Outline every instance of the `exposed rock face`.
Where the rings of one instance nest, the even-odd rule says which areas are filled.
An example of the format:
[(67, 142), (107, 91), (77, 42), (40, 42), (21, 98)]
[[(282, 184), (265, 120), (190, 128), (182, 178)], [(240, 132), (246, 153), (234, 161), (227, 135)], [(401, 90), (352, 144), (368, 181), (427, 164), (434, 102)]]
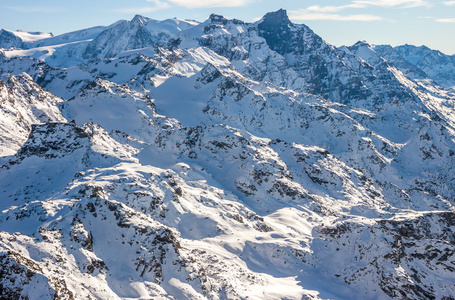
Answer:
[(44, 125), (40, 125), (34, 124), (27, 141), (18, 152), (17, 156), (21, 158), (33, 156), (43, 157), (49, 159), (51, 158), (62, 157), (82, 147), (84, 143), (84, 139), (88, 140), (88, 134), (84, 132), (84, 130), (71, 123), (48, 123)]
[(23, 41), (18, 37), (11, 32), (3, 29), (1, 29), (0, 32), (0, 48), (6, 48), (4, 49), (15, 48), (21, 48), (23, 44)]
[[(54, 48), (53, 66), (32, 57), (8, 58), (8, 50), (0, 60), (0, 135), (0, 298), (15, 299), (247, 299), (455, 299), (454, 273), (455, 269), (455, 169), (455, 93), (438, 81), (446, 75), (434, 76), (431, 63), (448, 64), (448, 57), (430, 55), (427, 48), (372, 46), (363, 41), (341, 49), (328, 44), (306, 26), (291, 23), (284, 10), (270, 13), (254, 24), (213, 14), (203, 23), (175, 19), (158, 21), (142, 17), (40, 40), (36, 45)], [(59, 42), (70, 43), (62, 51)]]
[(30, 132), (32, 125), (47, 122), (66, 121), (59, 109), (55, 106), (63, 100), (44, 90), (36, 83), (32, 79), (28, 74), (24, 74), (17, 76), (11, 75), (5, 78), (0, 79), (0, 102), (1, 106), (0, 111), (0, 126), (2, 129), (0, 133), (0, 153), (3, 155), (14, 154), (26, 140)]
[(293, 52), (298, 46), (300, 51), (304, 51), (303, 50), (303, 42), (301, 38), (299, 43), (294, 40), (295, 37), (292, 33), (293, 29), (295, 29), (294, 25), (290, 21), (285, 10), (280, 9), (279, 11), (266, 14), (258, 25), (259, 33), (264, 38), (271, 49), (277, 52), (282, 55)]

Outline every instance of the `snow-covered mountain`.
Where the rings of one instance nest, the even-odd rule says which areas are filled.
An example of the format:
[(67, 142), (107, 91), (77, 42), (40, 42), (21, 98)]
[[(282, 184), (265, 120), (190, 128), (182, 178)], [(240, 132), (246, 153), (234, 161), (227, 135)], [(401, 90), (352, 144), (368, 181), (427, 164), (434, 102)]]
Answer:
[(173, 36), (177, 33), (194, 26), (197, 22), (179, 20), (177, 19), (170, 19), (163, 21), (158, 21), (137, 15), (130, 21), (122, 21), (115, 24), (108, 29), (99, 34), (87, 47), (82, 56), (84, 58), (104, 58), (113, 57), (125, 51), (130, 50), (144, 48), (158, 44), (159, 45), (166, 43)]
[(253, 23), (211, 15), (204, 23), (174, 19), (159, 21), (136, 15), (133, 20), (30, 41), (5, 29), (0, 34), (0, 72), (0, 298), (11, 299), (151, 299), (455, 299), (455, 273), (455, 94), (451, 83), (449, 57), (415, 47), (373, 46), (361, 41), (347, 48), (330, 45), (305, 25), (290, 23), (285, 10), (278, 10)]
[(455, 55), (446, 55), (439, 51), (430, 49), (428, 47), (424, 46), (417, 47), (412, 45), (404, 45), (393, 48), (384, 44), (379, 46), (375, 46), (375, 50), (382, 56), (395, 64), (403, 64), (404, 61), (408, 63), (414, 67), (414, 72), (423, 72), (423, 76), (436, 82), (436, 83), (445, 87), (455, 89)]

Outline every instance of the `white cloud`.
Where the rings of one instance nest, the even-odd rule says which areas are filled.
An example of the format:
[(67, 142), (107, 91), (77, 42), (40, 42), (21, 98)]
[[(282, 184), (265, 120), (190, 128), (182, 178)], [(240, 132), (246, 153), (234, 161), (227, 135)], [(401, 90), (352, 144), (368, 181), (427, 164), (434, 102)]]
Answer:
[(26, 6), (28, 7), (22, 6), (5, 6), (7, 9), (18, 12), (25, 13), (54, 13), (63, 11), (66, 9), (55, 7), (33, 6)]
[(360, 8), (365, 7), (365, 5), (353, 3), (353, 4), (344, 5), (340, 6), (324, 6), (322, 7), (318, 5), (311, 6), (306, 9), (309, 11), (325, 13), (331, 13), (336, 12), (349, 8)]
[[(252, 0), (232, 0), (228, 1), (224, 0), (169, 0), (169, 2), (173, 4), (178, 6), (182, 6), (188, 8), (214, 7), (230, 7), (243, 6), (248, 4), (252, 2)], [(150, 2), (155, 1), (156, 0), (146, 0)]]
[(307, 20), (320, 20), (343, 21), (379, 21), (384, 19), (378, 16), (370, 15), (366, 14), (346, 15), (335, 14), (325, 13), (314, 12), (307, 10), (298, 10), (296, 11), (290, 11), (289, 14), (290, 19), (302, 21)]
[(448, 6), (455, 6), (455, 1), (445, 1), (444, 4)]
[[(423, 0), (354, 0), (349, 4), (338, 6), (321, 6), (317, 5), (311, 6), (306, 9), (309, 11), (323, 13), (333, 13), (352, 8), (365, 8), (369, 6), (374, 6), (394, 8), (406, 8), (426, 6), (427, 7), (431, 6), (427, 1)], [(447, 1), (451, 3), (455, 1)]]
[(407, 8), (416, 7), (420, 7), (425, 6), (430, 8), (431, 4), (424, 0), (355, 0), (354, 3), (359, 4), (363, 4), (367, 6), (393, 7)]
[(437, 22), (444, 23), (455, 23), (455, 18), (445, 18), (443, 19), (438, 19), (434, 20)]

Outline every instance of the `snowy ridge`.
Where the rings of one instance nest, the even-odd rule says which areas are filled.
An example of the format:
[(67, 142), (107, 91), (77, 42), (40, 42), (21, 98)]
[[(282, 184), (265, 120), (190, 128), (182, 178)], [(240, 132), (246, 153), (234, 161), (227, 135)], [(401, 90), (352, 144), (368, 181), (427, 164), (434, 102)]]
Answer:
[[(35, 41), (35, 48), (8, 46), (0, 58), (0, 140), (0, 298), (129, 299), (455, 299), (453, 276), (455, 269), (455, 170), (455, 145), (454, 92), (401, 50), (359, 42), (352, 46), (335, 48), (306, 26), (291, 23), (283, 9), (266, 15), (254, 24), (213, 14), (203, 23), (173, 19), (158, 21), (144, 17)], [(46, 46), (55, 50), (51, 55), (37, 56)], [(6, 33), (4, 40), (11, 44), (16, 40)]]

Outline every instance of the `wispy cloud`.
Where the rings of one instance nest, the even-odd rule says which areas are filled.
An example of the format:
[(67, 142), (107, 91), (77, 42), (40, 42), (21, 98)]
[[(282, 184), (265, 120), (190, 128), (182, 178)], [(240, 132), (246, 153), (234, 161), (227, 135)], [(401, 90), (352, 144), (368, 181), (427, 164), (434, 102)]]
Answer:
[(444, 18), (442, 19), (438, 19), (434, 20), (437, 22), (444, 23), (455, 23), (455, 18)]
[[(252, 0), (232, 0), (228, 1), (224, 0), (169, 0), (169, 4), (170, 3), (177, 6), (182, 6), (188, 8), (214, 7), (229, 7), (244, 6), (254, 1)], [(146, 0), (150, 2), (155, 2), (155, 0)]]
[(352, 8), (361, 8), (366, 6), (362, 4), (353, 3), (351, 4), (339, 6), (322, 6), (322, 7), (318, 5), (311, 6), (307, 8), (308, 11), (326, 13), (331, 13), (338, 12), (345, 9)]
[(10, 10), (23, 13), (55, 13), (64, 11), (67, 9), (56, 7), (55, 7), (35, 6), (4, 6), (9, 10)]
[(455, 1), (445, 1), (444, 4), (448, 6), (455, 6)]
[(357, 1), (353, 1), (353, 3), (366, 5), (367, 6), (391, 7), (406, 8), (416, 7), (420, 7), (424, 6), (427, 7), (431, 7), (430, 3), (424, 0), (355, 0)]
[[(305, 9), (312, 12), (327, 13), (332, 13), (339, 12), (346, 9), (357, 8), (365, 8), (371, 6), (383, 7), (388, 8), (403, 8), (420, 7), (424, 6), (427, 7), (431, 6), (427, 1), (421, 0), (354, 0), (349, 4), (337, 6), (321, 6), (317, 5), (311, 6)], [(455, 2), (455, 1), (447, 1), (450, 2)]]
[(341, 21), (379, 21), (384, 19), (379, 16), (372, 15), (366, 14), (344, 15), (327, 13), (323, 13), (303, 9), (289, 12), (289, 17), (294, 20), (304, 21), (307, 20), (320, 20)]

